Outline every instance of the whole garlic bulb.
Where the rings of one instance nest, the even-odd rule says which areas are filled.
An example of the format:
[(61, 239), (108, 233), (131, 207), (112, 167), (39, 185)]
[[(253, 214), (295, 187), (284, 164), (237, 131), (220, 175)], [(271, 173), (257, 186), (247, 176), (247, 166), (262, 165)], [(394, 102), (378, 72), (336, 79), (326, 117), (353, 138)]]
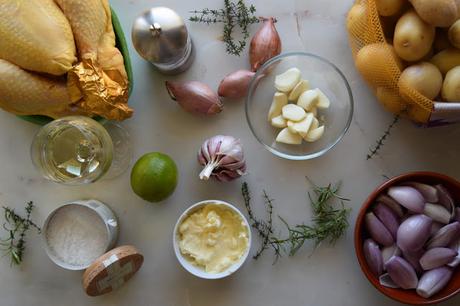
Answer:
[(200, 174), (200, 179), (207, 180), (212, 176), (219, 181), (230, 181), (240, 177), (245, 174), (246, 169), (246, 165), (242, 146), (239, 140), (231, 136), (218, 135), (204, 141), (198, 153), (198, 162), (205, 167)]

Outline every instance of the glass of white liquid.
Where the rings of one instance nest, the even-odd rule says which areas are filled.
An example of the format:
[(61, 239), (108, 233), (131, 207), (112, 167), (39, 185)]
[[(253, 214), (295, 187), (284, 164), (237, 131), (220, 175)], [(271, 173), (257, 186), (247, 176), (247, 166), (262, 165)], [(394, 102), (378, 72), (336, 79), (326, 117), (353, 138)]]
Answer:
[(103, 125), (90, 118), (82, 116), (71, 116), (55, 120), (42, 127), (34, 138), (31, 149), (31, 156), (34, 164), (44, 177), (52, 181), (68, 185), (80, 185), (94, 182), (103, 178), (113, 178), (121, 174), (128, 168), (131, 161), (132, 154), (129, 135), (121, 126), (109, 122)]

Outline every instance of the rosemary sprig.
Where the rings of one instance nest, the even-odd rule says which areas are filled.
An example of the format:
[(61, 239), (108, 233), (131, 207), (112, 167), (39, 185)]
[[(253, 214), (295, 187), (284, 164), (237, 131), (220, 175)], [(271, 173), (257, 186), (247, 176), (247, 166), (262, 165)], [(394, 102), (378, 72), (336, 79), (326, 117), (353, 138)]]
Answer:
[[(349, 200), (338, 195), (340, 184), (333, 185), (331, 184), (325, 187), (319, 187), (315, 185), (313, 189), (316, 198), (313, 198), (309, 192), (309, 197), (313, 211), (312, 225), (299, 224), (294, 226), (289, 225), (282, 217), (278, 217), (285, 226), (287, 230), (287, 236), (284, 238), (278, 238), (274, 234), (272, 218), (273, 208), (273, 201), (264, 190), (264, 197), (269, 217), (267, 221), (260, 220), (256, 218), (251, 208), (250, 202), (251, 200), (248, 188), (247, 183), (243, 183), (242, 190), (243, 197), (252, 225), (257, 231), (262, 240), (261, 246), (254, 257), (255, 260), (260, 257), (265, 250), (271, 247), (275, 254), (275, 261), (285, 253), (293, 257), (301, 247), (308, 241), (313, 240), (316, 248), (324, 241), (334, 244), (345, 232), (349, 225), (348, 220), (350, 209), (344, 207), (344, 202)], [(332, 201), (335, 199), (341, 202), (340, 207), (336, 208)]]
[(387, 128), (383, 135), (381, 136), (379, 140), (376, 141), (376, 146), (372, 148), (369, 149), (370, 153), (367, 154), (367, 160), (369, 160), (379, 153), (380, 149), (382, 148), (385, 143), (385, 140), (391, 135), (391, 131), (394, 127), (399, 121), (400, 117), (399, 115), (395, 115), (392, 122), (390, 124)]
[[(193, 22), (204, 23), (208, 25), (214, 23), (224, 23), (223, 36), (223, 40), (226, 44), (226, 52), (233, 55), (240, 56), (246, 45), (246, 41), (249, 37), (249, 31), (248, 29), (249, 25), (260, 22), (258, 18), (254, 15), (256, 9), (254, 5), (247, 6), (243, 0), (240, 0), (236, 3), (229, 0), (224, 0), (224, 9), (212, 9), (206, 8), (202, 10), (195, 10), (189, 13), (195, 14), (188, 19)], [(242, 39), (236, 40), (233, 35), (236, 27), (239, 27), (242, 35)]]
[(0, 248), (3, 250), (4, 256), (10, 255), (11, 259), (11, 265), (19, 265), (22, 261), (25, 249), (25, 243), (26, 233), (31, 227), (36, 229), (40, 233), (41, 229), (31, 219), (31, 214), (34, 207), (33, 202), (28, 202), (25, 208), (26, 214), (25, 218), (18, 215), (13, 209), (3, 206), (5, 223), (3, 223), (3, 227), (8, 233), (7, 237), (3, 239), (0, 239)]

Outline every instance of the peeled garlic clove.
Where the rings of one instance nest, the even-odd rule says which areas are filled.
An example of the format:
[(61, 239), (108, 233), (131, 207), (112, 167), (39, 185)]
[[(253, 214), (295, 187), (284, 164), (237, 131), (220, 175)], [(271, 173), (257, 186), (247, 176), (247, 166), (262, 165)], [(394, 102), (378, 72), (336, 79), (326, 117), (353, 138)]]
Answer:
[(271, 106), (270, 107), (268, 115), (268, 120), (271, 121), (271, 119), (280, 115), (281, 115), (283, 107), (288, 104), (288, 100), (286, 94), (278, 92), (277, 91), (274, 95)]
[(409, 210), (416, 213), (423, 213), (425, 202), (423, 197), (421, 193), (414, 188), (406, 186), (398, 186), (394, 187), (390, 187), (388, 190), (388, 195), (400, 204), (405, 207)]
[(287, 122), (282, 115), (280, 115), (271, 119), (271, 125), (274, 127), (279, 128), (283, 128), (287, 127)]
[(307, 90), (300, 95), (297, 102), (297, 105), (301, 107), (306, 111), (310, 111), (314, 108), (315, 108), (318, 102), (318, 92), (315, 90)]
[(325, 130), (325, 126), (321, 126), (313, 130), (310, 130), (308, 133), (304, 138), (305, 141), (310, 142), (315, 142), (319, 140), (323, 135)]
[(432, 222), (431, 218), (424, 215), (413, 215), (402, 222), (398, 229), (397, 234), (397, 244), (400, 249), (404, 252), (414, 252), (418, 250), (422, 249), (429, 236), (431, 230)]
[(402, 258), (398, 256), (394, 256), (386, 263), (385, 267), (392, 280), (399, 286), (404, 289), (415, 289), (418, 283), (418, 279), (415, 271), (411, 265), (407, 261)]
[(298, 122), (302, 120), (306, 117), (306, 113), (304, 109), (294, 104), (288, 104), (282, 107), (282, 114), (284, 118), (291, 121)]
[(421, 267), (425, 270), (429, 270), (443, 266), (449, 263), (459, 254), (455, 251), (449, 248), (445, 248), (439, 247), (441, 248), (433, 248), (427, 251), (420, 259), (420, 263)]
[(364, 256), (368, 265), (369, 265), (370, 269), (375, 276), (378, 277), (382, 274), (383, 270), (383, 260), (381, 252), (376, 242), (375, 242), (371, 239), (367, 239), (364, 241), (363, 248)]
[(249, 85), (255, 74), (256, 73), (251, 71), (245, 70), (238, 70), (238, 71), (228, 74), (221, 82), (218, 89), (218, 95), (222, 97), (230, 98), (234, 99), (238, 99), (242, 98), (246, 96), (249, 88)]
[(291, 121), (287, 121), (287, 127), (291, 133), (296, 134), (297, 134), (297, 132), (294, 128), (295, 122)]
[(311, 125), (313, 121), (314, 116), (310, 113), (308, 113), (306, 117), (301, 121), (293, 124), (291, 132), (292, 132), (292, 130), (296, 133), (302, 136), (302, 137), (306, 137), (308, 135)]
[(379, 283), (383, 286), (390, 288), (394, 288), (395, 289), (400, 288), (391, 278), (388, 273), (384, 273), (386, 274), (382, 274), (379, 278)]
[(426, 246), (429, 249), (437, 247), (445, 247), (447, 246), (458, 238), (460, 234), (460, 223), (458, 222), (453, 222), (443, 227), (431, 237)]
[(378, 204), (374, 209), (373, 211), (376, 216), (385, 226), (390, 232), (395, 239), (399, 226), (400, 222), (399, 219), (395, 213), (389, 208), (383, 204)]
[(223, 105), (215, 92), (205, 84), (197, 81), (187, 81), (183, 82), (175, 81), (166, 81), (165, 84), (169, 94), (172, 99), (178, 102), (179, 105), (187, 111), (191, 113), (198, 114), (211, 115), (219, 113), (223, 110)]
[(453, 199), (451, 195), (447, 189), (442, 185), (439, 185), (441, 184), (433, 186), (437, 189), (439, 198), (439, 203), (444, 206), (447, 210), (451, 212), (455, 207), (455, 204)]
[(365, 223), (367, 230), (369, 234), (373, 239), (375, 241), (385, 246), (389, 246), (393, 245), (394, 241), (393, 237), (389, 231), (387, 229), (381, 222), (374, 214), (374, 213), (371, 212), (366, 214), (365, 219)]
[(381, 252), (382, 252), (382, 256), (384, 264), (392, 257), (395, 256), (399, 256), (401, 255), (401, 251), (397, 245), (396, 244), (392, 244), (394, 245), (388, 246), (383, 248)]
[(430, 185), (420, 183), (416, 182), (405, 182), (404, 185), (410, 186), (418, 190), (422, 195), (425, 199), (426, 202), (435, 203), (437, 203), (439, 198), (438, 195), (438, 190), (434, 187)]
[(262, 25), (256, 33), (252, 39), (250, 43), (249, 54), (251, 67), (252, 71), (256, 71), (267, 61), (273, 57), (281, 53), (282, 46), (280, 37), (276, 30), (274, 23), (274, 18), (264, 18)]
[(282, 143), (289, 144), (298, 145), (302, 143), (302, 138), (300, 135), (296, 134), (290, 132), (288, 128), (284, 128), (278, 135), (276, 139), (277, 142)]
[(450, 221), (451, 217), (451, 213), (446, 210), (443, 206), (435, 204), (427, 203), (425, 204), (424, 213), (425, 215), (433, 219), (434, 221), (439, 222), (444, 224), (448, 224)]
[(394, 211), (394, 213), (400, 218), (404, 216), (404, 212), (401, 205), (391, 198), (389, 196), (382, 194), (377, 198), (377, 202), (380, 202), (384, 204)]
[(446, 267), (439, 268), (428, 271), (422, 275), (416, 289), (417, 294), (424, 298), (429, 298), (444, 288), (450, 280), (452, 276), (452, 270)]
[(297, 101), (301, 94), (306, 91), (310, 88), (310, 84), (309, 84), (308, 80), (301, 80), (292, 90), (289, 95), (288, 98), (290, 101)]
[(319, 89), (318, 88), (314, 90), (316, 90), (318, 94), (318, 102), (316, 106), (321, 109), (326, 109), (330, 107), (330, 101), (328, 97)]
[(275, 88), (280, 91), (283, 92), (290, 92), (299, 82), (301, 78), (301, 73), (299, 69), (297, 68), (290, 68), (285, 72), (276, 76), (275, 79)]
[(315, 107), (311, 109), (310, 111), (316, 118), (318, 115), (318, 109)]
[(313, 116), (314, 116), (312, 124), (310, 128), (310, 131), (317, 129), (319, 127), (319, 123), (318, 119), (317, 119), (315, 114), (313, 112)]

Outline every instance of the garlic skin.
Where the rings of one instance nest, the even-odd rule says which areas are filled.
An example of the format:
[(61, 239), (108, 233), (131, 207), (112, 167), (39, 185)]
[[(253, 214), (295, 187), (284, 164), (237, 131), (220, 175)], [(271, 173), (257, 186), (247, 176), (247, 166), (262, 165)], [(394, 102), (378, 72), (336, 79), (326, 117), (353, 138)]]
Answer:
[(255, 75), (255, 72), (250, 71), (246, 70), (238, 70), (238, 71), (228, 74), (221, 82), (218, 89), (218, 95), (222, 97), (233, 99), (238, 99), (242, 98), (246, 96), (249, 89), (249, 86), (251, 81)]
[(182, 108), (191, 113), (205, 115), (213, 115), (219, 113), (223, 110), (223, 105), (218, 96), (209, 86), (203, 83), (195, 81), (186, 81), (182, 82), (176, 81), (166, 81), (165, 85), (170, 96), (173, 100), (177, 101)]
[(245, 174), (246, 170), (246, 165), (242, 146), (239, 140), (231, 136), (218, 135), (204, 141), (198, 153), (198, 162), (205, 167), (201, 172), (199, 176), (201, 180), (208, 180), (211, 176), (220, 181), (228, 182), (238, 178)]
[(266, 18), (262, 20), (263, 24), (251, 40), (249, 53), (250, 59), (251, 70), (256, 71), (267, 61), (273, 57), (280, 54), (282, 46), (280, 37), (274, 25), (274, 17)]

